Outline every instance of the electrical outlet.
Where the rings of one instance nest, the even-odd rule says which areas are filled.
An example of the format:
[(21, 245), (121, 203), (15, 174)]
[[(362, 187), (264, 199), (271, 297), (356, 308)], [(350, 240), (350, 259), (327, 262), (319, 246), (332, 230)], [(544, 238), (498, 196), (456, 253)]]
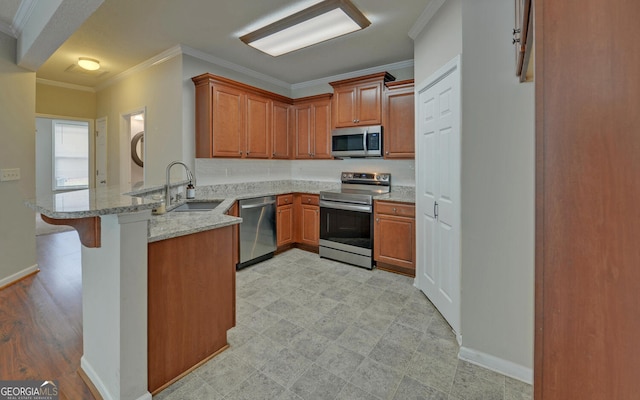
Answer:
[(20, 178), (20, 169), (18, 168), (13, 168), (11, 169), (1, 169), (0, 172), (0, 181), (12, 181), (19, 180)]

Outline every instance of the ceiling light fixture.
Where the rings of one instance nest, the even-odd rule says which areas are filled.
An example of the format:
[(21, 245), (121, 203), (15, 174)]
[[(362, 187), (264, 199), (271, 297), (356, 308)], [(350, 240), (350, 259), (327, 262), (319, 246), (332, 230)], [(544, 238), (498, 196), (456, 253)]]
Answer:
[(98, 60), (92, 59), (93, 58), (80, 57), (78, 60), (78, 65), (82, 68), (86, 70), (92, 71), (97, 70), (100, 68), (100, 64)]
[(243, 42), (261, 51), (274, 56), (278, 56), (356, 31), (363, 29), (372, 23), (348, 0), (325, 0), (308, 8), (240, 37)]

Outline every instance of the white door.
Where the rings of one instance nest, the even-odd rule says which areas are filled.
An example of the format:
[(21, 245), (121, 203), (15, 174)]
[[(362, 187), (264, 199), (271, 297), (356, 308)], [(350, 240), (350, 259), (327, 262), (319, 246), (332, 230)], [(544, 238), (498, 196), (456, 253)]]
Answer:
[(460, 336), (460, 297), (461, 293), (460, 272), (460, 83), (460, 56), (459, 55), (428, 79), (424, 84), (417, 88), (416, 157), (417, 260), (416, 273), (416, 286), (423, 291), (449, 323), (456, 334)]
[(96, 140), (95, 145), (96, 183), (96, 187), (107, 187), (107, 118), (103, 117), (96, 120)]

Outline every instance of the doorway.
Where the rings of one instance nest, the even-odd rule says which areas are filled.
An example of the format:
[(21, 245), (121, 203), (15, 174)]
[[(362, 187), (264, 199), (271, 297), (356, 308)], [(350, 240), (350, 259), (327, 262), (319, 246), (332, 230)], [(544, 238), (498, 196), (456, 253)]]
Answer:
[(122, 119), (121, 130), (122, 134), (121, 157), (121, 181), (131, 186), (132, 190), (138, 189), (144, 186), (145, 180), (145, 174), (144, 161), (146, 149), (145, 140), (146, 108), (142, 108), (121, 115)]

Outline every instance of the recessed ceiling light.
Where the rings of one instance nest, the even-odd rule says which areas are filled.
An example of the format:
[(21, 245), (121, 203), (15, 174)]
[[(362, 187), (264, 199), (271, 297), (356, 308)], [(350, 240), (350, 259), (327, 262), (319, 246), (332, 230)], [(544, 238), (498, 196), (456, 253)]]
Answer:
[(86, 70), (92, 71), (97, 70), (100, 68), (100, 64), (98, 60), (92, 59), (93, 58), (80, 57), (78, 60), (78, 65), (82, 68)]
[(325, 0), (306, 9), (291, 15), (264, 27), (240, 37), (243, 42), (257, 49), (273, 56), (278, 56), (356, 31), (363, 29), (370, 25), (370, 21), (348, 0)]

